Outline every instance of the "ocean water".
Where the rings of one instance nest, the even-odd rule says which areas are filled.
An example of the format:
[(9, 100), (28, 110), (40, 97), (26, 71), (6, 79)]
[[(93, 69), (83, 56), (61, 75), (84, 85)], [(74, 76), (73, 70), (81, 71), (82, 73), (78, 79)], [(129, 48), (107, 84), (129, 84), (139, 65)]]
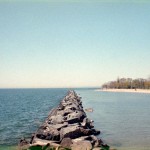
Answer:
[(94, 120), (95, 129), (96, 128), (101, 130), (101, 134), (100, 136), (105, 142), (106, 143), (110, 145), (111, 147), (116, 148), (119, 150), (150, 150), (150, 94), (130, 93), (119, 93), (107, 92), (103, 92), (92, 90), (76, 90), (77, 93), (81, 95), (83, 103), (84, 108), (89, 108), (89, 107), (94, 109), (93, 113), (87, 113), (88, 117)]
[(62, 98), (65, 96), (68, 90), (66, 89), (0, 89), (0, 150), (15, 150), (17, 145), (21, 137), (30, 138), (32, 132), (33, 134), (48, 115), (49, 112), (52, 108), (57, 106)]
[[(94, 124), (97, 129), (101, 130), (100, 136), (104, 141), (106, 143), (110, 145), (110, 146), (119, 150), (150, 150), (150, 94), (130, 93), (119, 93), (99, 92), (92, 89), (74, 89), (82, 98), (84, 108), (92, 108), (95, 110), (91, 113), (87, 113), (88, 117), (94, 120)], [(68, 89), (1, 89), (0, 92), (0, 150), (15, 150), (17, 144), (21, 137), (30, 138), (31, 134), (35, 132), (39, 126), (44, 120), (48, 115), (49, 112), (52, 108), (57, 106), (62, 98), (66, 95)]]

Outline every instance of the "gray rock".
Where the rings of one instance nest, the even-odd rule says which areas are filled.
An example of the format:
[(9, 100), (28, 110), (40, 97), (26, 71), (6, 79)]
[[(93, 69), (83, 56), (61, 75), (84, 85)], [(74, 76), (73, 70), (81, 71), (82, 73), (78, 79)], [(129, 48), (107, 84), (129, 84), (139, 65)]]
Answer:
[(75, 125), (76, 126), (69, 126), (65, 128), (62, 128), (60, 131), (60, 139), (67, 138), (68, 138), (68, 137), (72, 139), (77, 138), (81, 136), (81, 131), (79, 127)]
[(71, 111), (79, 110), (79, 107), (77, 105), (73, 104), (71, 105), (67, 105), (64, 110), (67, 109), (73, 110)]
[(22, 138), (24, 139), (20, 139), (19, 146), (24, 146), (29, 144), (29, 143), (26, 139)]
[(93, 123), (92, 125), (93, 121), (87, 118), (87, 117), (85, 118), (84, 118), (82, 123), (81, 124), (83, 127), (90, 128), (90, 129), (95, 127), (93, 125)]
[(50, 144), (51, 146), (58, 147), (61, 145), (56, 142), (58, 141), (53, 141), (40, 139), (35, 137), (32, 144), (30, 145), (41, 145), (41, 146), (45, 145)]
[(72, 142), (76, 142), (80, 141), (89, 140), (90, 142), (91, 138), (90, 136), (81, 136), (81, 137), (73, 139), (72, 138)]
[(62, 124), (64, 121), (64, 117), (60, 115), (55, 115), (57, 116), (51, 116), (49, 119), (50, 123), (53, 124)]
[(80, 126), (81, 135), (84, 136), (92, 135), (92, 130), (90, 129), (85, 129), (81, 127)]
[(92, 134), (95, 135), (99, 135), (100, 133), (100, 131), (95, 129), (92, 129)]
[(86, 116), (86, 114), (82, 111), (75, 111), (67, 116), (70, 118), (73, 117), (71, 118), (75, 117), (78, 117), (80, 119), (78, 120), (83, 120)]
[(71, 149), (74, 150), (91, 150), (92, 149), (92, 145), (91, 145), (90, 141), (84, 140), (86, 141), (81, 141), (75, 142), (71, 145)]
[(57, 111), (56, 107), (55, 109), (54, 107), (50, 112), (48, 116), (52, 116), (56, 115)]
[(93, 135), (89, 136), (91, 137), (91, 141), (93, 145), (93, 147), (98, 147), (102, 145), (103, 143), (104, 142), (100, 139), (97, 139), (99, 138)]
[(64, 120), (70, 124), (75, 124), (75, 123), (80, 121), (78, 117), (74, 118), (71, 118)]
[(59, 132), (60, 129), (68, 126), (68, 124), (69, 123), (65, 122), (62, 124), (57, 124), (53, 125), (52, 123), (52, 125), (48, 125), (48, 127), (51, 127), (57, 129)]
[(89, 112), (93, 112), (93, 109), (91, 108), (86, 108), (85, 111)]
[(60, 145), (65, 148), (71, 148), (71, 146), (73, 143), (71, 139), (72, 138), (65, 138), (61, 141)]
[(36, 133), (36, 137), (40, 139), (50, 140), (54, 140), (59, 141), (60, 139), (60, 134), (58, 130), (52, 127), (45, 127), (45, 130), (39, 129)]
[(67, 115), (66, 121), (69, 123), (73, 123), (80, 122), (86, 117), (86, 114), (84, 112), (80, 111), (75, 111)]

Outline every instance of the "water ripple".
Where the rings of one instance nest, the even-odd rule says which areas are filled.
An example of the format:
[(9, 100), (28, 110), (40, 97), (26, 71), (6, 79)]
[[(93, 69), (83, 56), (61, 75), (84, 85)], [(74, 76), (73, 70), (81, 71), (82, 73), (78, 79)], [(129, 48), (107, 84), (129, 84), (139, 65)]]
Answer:
[(47, 116), (51, 108), (57, 106), (60, 101), (65, 95), (67, 91), (67, 89), (0, 89), (0, 133), (1, 137), (0, 140), (0, 145), (16, 145), (21, 137), (30, 137), (32, 133), (36, 131), (38, 127), (41, 123)]

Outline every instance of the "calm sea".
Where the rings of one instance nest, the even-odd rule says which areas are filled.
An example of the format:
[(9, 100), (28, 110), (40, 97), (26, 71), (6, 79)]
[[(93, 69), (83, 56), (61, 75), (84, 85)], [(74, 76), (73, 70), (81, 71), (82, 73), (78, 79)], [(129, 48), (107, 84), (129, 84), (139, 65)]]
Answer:
[(83, 101), (84, 107), (91, 107), (95, 110), (94, 111), (93, 113), (88, 113), (89, 117), (94, 120), (95, 124), (94, 124), (96, 128), (100, 129), (102, 133), (100, 136), (104, 141), (110, 145), (112, 146), (110, 147), (116, 148), (119, 150), (150, 150), (150, 94), (130, 93), (122, 93), (104, 92), (100, 92), (92, 90), (77, 90), (77, 93), (81, 95)]
[[(117, 148), (119, 150), (150, 150), (150, 94), (128, 93), (117, 93), (99, 92), (92, 89), (74, 89), (82, 98), (84, 108), (89, 108), (89, 107), (94, 109), (94, 113), (87, 113), (88, 117), (95, 121), (94, 122), (95, 128), (100, 129), (101, 133), (100, 137), (113, 148)], [(13, 150), (21, 137), (30, 138), (31, 133), (35, 132), (38, 127), (44, 120), (47, 116), (49, 112), (52, 108), (57, 106), (60, 101), (67, 93), (67, 89), (1, 89), (0, 92), (0, 150)]]
[(38, 127), (44, 120), (48, 115), (49, 112), (52, 108), (57, 106), (62, 98), (66, 95), (67, 91), (67, 89), (1, 89), (0, 92), (0, 150), (14, 150), (16, 145), (20, 139), (21, 138), (23, 137), (28, 138), (32, 135), (30, 134), (33, 133), (37, 130)]

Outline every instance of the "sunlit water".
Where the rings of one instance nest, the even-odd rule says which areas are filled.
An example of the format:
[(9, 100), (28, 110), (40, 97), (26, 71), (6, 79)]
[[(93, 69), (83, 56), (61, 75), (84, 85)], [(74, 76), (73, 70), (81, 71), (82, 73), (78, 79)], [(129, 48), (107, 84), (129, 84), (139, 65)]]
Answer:
[[(92, 107), (95, 111), (92, 113), (87, 113), (88, 117), (95, 121), (94, 122), (95, 128), (100, 129), (101, 133), (100, 137), (113, 148), (117, 148), (119, 150), (150, 150), (150, 94), (128, 93), (119, 93), (99, 92), (92, 89), (76, 89), (76, 91), (82, 98), (84, 108)], [(29, 138), (32, 135), (30, 134), (35, 132), (38, 127), (44, 120), (47, 116), (49, 112), (52, 108), (57, 106), (60, 101), (67, 93), (67, 89), (9, 89), (4, 89), (0, 91), (0, 150), (14, 150), (20, 138), (23, 137)]]

